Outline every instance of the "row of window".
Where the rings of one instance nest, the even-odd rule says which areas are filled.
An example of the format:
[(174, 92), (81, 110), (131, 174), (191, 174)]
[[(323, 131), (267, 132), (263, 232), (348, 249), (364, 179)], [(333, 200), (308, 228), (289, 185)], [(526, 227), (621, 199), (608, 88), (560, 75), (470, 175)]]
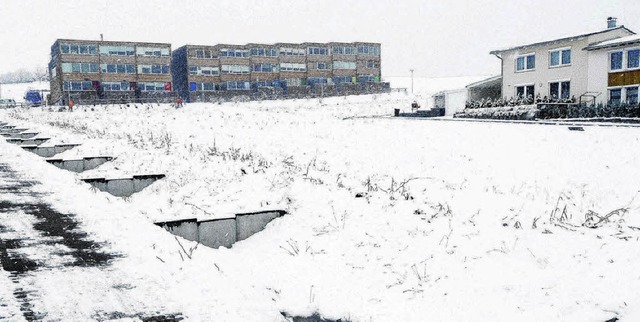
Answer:
[[(100, 46), (93, 44), (78, 44), (60, 43), (60, 49), (63, 54), (95, 55), (99, 54), (104, 55), (134, 56), (134, 46), (123, 46), (101, 45)], [(137, 47), (135, 52), (139, 56), (143, 56), (168, 57), (170, 54), (169, 48), (165, 47)]]
[(273, 48), (252, 48), (251, 51), (251, 56), (258, 56), (273, 57), (277, 57), (279, 54), (277, 49)]
[(253, 64), (252, 68), (252, 72), (262, 72), (275, 73), (279, 72), (279, 65), (277, 64), (263, 63), (259, 63), (261, 64)]
[[(549, 51), (549, 67), (555, 67), (566, 66), (571, 64), (571, 48), (563, 48)], [(531, 53), (516, 57), (515, 66), (516, 71), (526, 71), (535, 69), (536, 65), (535, 58), (535, 53)]]
[[(278, 64), (266, 63), (260, 63), (258, 64), (254, 64), (250, 67), (245, 65), (222, 65), (221, 68), (223, 74), (247, 74), (250, 72), (261, 72), (276, 73), (281, 71), (306, 72), (306, 64), (302, 63), (282, 63)], [(355, 70), (356, 68), (356, 62), (340, 61), (334, 61), (333, 64), (328, 62), (314, 62), (311, 69), (318, 70), (344, 69)], [(219, 75), (219, 71), (218, 67), (189, 66), (189, 75), (209, 75), (214, 76)], [(379, 68), (379, 61), (366, 61), (367, 68)]]
[(634, 86), (626, 87), (622, 88), (610, 89), (609, 92), (609, 99), (611, 104), (616, 105), (622, 103), (623, 93), (624, 95), (624, 101), (630, 104), (638, 104), (638, 86), (636, 85)]
[(170, 73), (170, 69), (169, 65), (159, 65), (153, 64), (155, 65), (138, 65), (138, 73), (141, 74), (168, 74)]
[(308, 84), (335, 84), (371, 82), (379, 82), (379, 77), (375, 76), (361, 76), (357, 77), (345, 76), (339, 76), (331, 78), (320, 77), (300, 78), (289, 78), (281, 80), (269, 81), (258, 81), (251, 83), (247, 81), (230, 81), (219, 83), (219, 84), (211, 82), (189, 82), (189, 92), (202, 91), (231, 90), (249, 90), (252, 85), (256, 87), (279, 87), (284, 84), (291, 87), (300, 86), (305, 86)]
[(220, 71), (218, 67), (195, 66), (194, 66), (189, 66), (189, 74), (192, 75), (202, 75), (215, 76), (220, 74)]
[[(99, 85), (104, 91), (129, 91), (134, 89), (129, 82), (104, 82), (100, 83), (96, 81), (65, 81), (63, 84), (63, 90), (68, 91), (89, 91), (96, 90)], [(171, 91), (171, 82), (139, 82), (135, 85), (142, 91)]]
[(240, 49), (227, 49), (225, 48), (220, 50), (220, 57), (249, 57), (249, 52), (248, 50)]
[(634, 69), (640, 67), (640, 49), (630, 49), (632, 50), (611, 52), (610, 55), (610, 70), (623, 70), (623, 65), (628, 69)]
[[(98, 64), (92, 63), (61, 63), (62, 73), (99, 73)], [(135, 74), (136, 72), (136, 68), (134, 64), (100, 64), (100, 72), (108, 74)], [(137, 73), (141, 74), (169, 74), (170, 70), (169, 65), (138, 65)]]
[[(571, 97), (570, 86), (570, 81), (558, 81), (554, 82), (549, 82), (549, 98), (558, 99), (568, 99)], [(536, 97), (535, 89), (535, 85), (529, 84), (531, 85), (522, 85), (516, 86), (516, 96), (521, 98)]]

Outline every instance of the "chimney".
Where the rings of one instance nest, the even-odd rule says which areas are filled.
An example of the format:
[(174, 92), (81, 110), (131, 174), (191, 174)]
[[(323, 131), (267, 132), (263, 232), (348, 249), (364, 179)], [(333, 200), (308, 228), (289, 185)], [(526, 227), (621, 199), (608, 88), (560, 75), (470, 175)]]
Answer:
[[(103, 35), (101, 32), (100, 37), (100, 41), (104, 41)], [(614, 23), (615, 25), (615, 22)]]
[(613, 17), (608, 17), (607, 20), (607, 28), (609, 29), (616, 28), (617, 26), (617, 22), (616, 24), (617, 18)]

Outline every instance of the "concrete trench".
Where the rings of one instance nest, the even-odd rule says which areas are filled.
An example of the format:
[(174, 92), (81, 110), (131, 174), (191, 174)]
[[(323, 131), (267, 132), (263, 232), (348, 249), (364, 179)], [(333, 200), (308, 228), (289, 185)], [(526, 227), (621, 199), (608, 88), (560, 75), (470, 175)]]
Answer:
[(19, 145), (33, 145), (38, 146), (50, 140), (50, 138), (10, 138), (6, 139), (7, 142)]
[(128, 197), (143, 190), (154, 182), (165, 177), (165, 174), (156, 174), (152, 175), (136, 175), (131, 178), (119, 178), (115, 179), (97, 178), (80, 179), (83, 181), (90, 184), (95, 188), (101, 191), (107, 192), (117, 197)]
[(105, 157), (102, 156), (98, 157), (85, 157), (81, 159), (70, 160), (56, 159), (47, 159), (46, 162), (55, 166), (61, 169), (79, 173), (85, 171), (89, 170), (94, 169), (103, 164), (112, 160), (113, 160), (113, 157)]
[(40, 133), (34, 132), (23, 132), (21, 133), (2, 133), (1, 135), (7, 138), (18, 138), (27, 139), (35, 137)]
[(26, 150), (30, 152), (34, 153), (42, 157), (48, 158), (52, 157), (57, 154), (68, 150), (80, 145), (81, 144), (61, 144), (52, 146), (44, 147), (33, 145), (22, 145), (21, 147)]
[(205, 246), (217, 249), (221, 247), (231, 248), (233, 244), (239, 241), (244, 240), (265, 229), (268, 224), (273, 220), (287, 214), (282, 210), (271, 210), (267, 211), (237, 214), (233, 217), (198, 221), (196, 218), (161, 222), (154, 223), (175, 235), (182, 237), (188, 240), (198, 242)]

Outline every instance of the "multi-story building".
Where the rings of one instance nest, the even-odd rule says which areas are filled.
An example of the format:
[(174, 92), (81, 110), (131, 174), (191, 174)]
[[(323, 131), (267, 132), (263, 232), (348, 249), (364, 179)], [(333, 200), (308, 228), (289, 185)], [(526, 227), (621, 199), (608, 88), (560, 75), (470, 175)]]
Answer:
[(59, 39), (51, 46), (51, 58), (49, 63), (50, 83), (50, 98), (52, 103), (62, 103), (71, 99), (82, 102), (139, 101), (167, 99), (176, 95), (172, 90), (171, 59), (171, 45), (164, 43), (154, 43)]
[(172, 68), (175, 88), (181, 96), (193, 101), (200, 101), (236, 95), (248, 95), (257, 96), (274, 94), (295, 97), (310, 95), (332, 96), (379, 91), (385, 87), (380, 81), (380, 43), (278, 43), (276, 44), (218, 45), (213, 46), (187, 45), (173, 51)]
[(623, 26), (617, 26), (615, 18), (608, 18), (607, 29), (601, 31), (493, 51), (491, 53), (501, 59), (502, 79), (502, 95), (506, 97), (543, 97), (563, 99), (574, 97), (579, 101), (605, 103), (611, 101), (619, 101), (627, 95), (627, 100), (637, 101), (637, 90), (640, 83), (640, 66), (638, 62), (640, 39), (634, 32)]

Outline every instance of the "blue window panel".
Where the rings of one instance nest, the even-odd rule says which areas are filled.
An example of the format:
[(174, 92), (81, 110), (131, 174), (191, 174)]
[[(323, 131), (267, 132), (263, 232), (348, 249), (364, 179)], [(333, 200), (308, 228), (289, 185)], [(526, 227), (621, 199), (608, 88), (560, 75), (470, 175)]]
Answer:
[(632, 50), (628, 51), (628, 68), (636, 68), (640, 67), (640, 50), (638, 49), (634, 50)]
[(550, 65), (552, 66), (556, 66), (560, 64), (560, 53), (557, 51), (553, 51), (555, 52), (551, 52), (550, 57)]
[(525, 58), (523, 57), (518, 57), (516, 60), (516, 70), (519, 71), (524, 70), (525, 66)]
[(527, 63), (527, 69), (534, 69), (535, 67), (535, 55), (531, 55), (526, 57)]
[(169, 66), (167, 65), (163, 65), (162, 68), (162, 74), (168, 74), (169, 72)]
[(610, 54), (610, 66), (611, 70), (617, 70), (622, 69), (622, 63), (623, 53), (621, 52), (615, 52)]
[(197, 90), (197, 83), (195, 82), (190, 82), (190, 91), (193, 92)]
[(571, 62), (571, 50), (563, 50), (562, 53), (562, 64), (570, 64)]

